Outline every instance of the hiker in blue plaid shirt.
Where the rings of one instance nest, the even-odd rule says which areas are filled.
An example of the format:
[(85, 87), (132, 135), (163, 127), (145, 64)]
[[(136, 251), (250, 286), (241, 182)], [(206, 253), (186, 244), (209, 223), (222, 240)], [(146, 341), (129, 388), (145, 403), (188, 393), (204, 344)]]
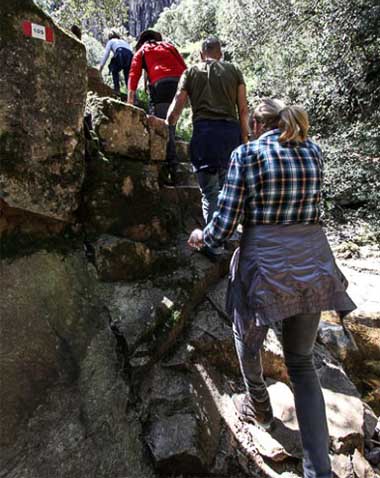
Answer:
[(281, 321), (284, 356), (294, 393), (296, 410), (304, 452), (304, 477), (309, 478), (331, 478), (332, 474), (328, 453), (329, 436), (323, 395), (312, 356), (322, 310), (336, 310), (342, 317), (356, 308), (346, 292), (347, 282), (335, 263), (331, 250), (320, 224), (320, 209), (323, 163), (321, 150), (308, 136), (309, 123), (307, 114), (301, 106), (287, 106), (279, 100), (264, 99), (254, 112), (252, 126), (255, 140), (234, 150), (224, 187), (219, 197), (217, 210), (203, 231), (198, 229), (190, 234), (189, 243), (191, 247), (218, 246), (229, 238), (242, 219), (244, 227), (240, 245), (232, 257), (227, 295), (227, 310), (232, 319), (236, 349), (246, 390), (245, 394), (233, 396), (233, 401), (240, 417), (275, 434), (278, 420), (274, 418), (269, 395), (263, 376), (260, 351), (269, 327)]

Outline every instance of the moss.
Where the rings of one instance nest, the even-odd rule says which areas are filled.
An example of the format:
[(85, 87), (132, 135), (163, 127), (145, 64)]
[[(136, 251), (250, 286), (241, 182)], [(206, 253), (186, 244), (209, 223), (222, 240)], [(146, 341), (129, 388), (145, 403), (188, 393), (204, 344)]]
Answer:
[(1, 238), (0, 257), (2, 259), (13, 259), (31, 255), (42, 250), (50, 252), (59, 252), (65, 255), (76, 249), (83, 249), (83, 244), (84, 240), (83, 236), (73, 234), (67, 226), (67, 230), (63, 233), (54, 236), (41, 238), (35, 235), (20, 233), (13, 234)]
[(21, 141), (17, 134), (13, 134), (9, 132), (0, 133), (0, 149), (1, 163), (2, 171), (12, 175), (12, 176), (17, 178), (18, 174), (19, 175), (24, 173), (18, 169), (21, 145)]

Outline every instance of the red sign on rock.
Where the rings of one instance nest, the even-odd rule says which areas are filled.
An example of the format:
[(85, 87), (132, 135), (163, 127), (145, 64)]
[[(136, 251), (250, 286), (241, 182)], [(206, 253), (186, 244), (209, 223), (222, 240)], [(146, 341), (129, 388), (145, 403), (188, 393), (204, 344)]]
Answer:
[(46, 41), (53, 44), (54, 38), (54, 34), (52, 28), (39, 25), (25, 20), (22, 24), (22, 28), (25, 35), (29, 37), (36, 38)]

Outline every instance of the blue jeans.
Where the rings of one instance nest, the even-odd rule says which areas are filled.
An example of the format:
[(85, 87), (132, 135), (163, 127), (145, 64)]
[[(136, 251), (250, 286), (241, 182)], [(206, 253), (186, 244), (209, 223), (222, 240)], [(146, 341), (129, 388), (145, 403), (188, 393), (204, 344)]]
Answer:
[[(295, 406), (304, 452), (304, 478), (328, 478), (332, 477), (330, 461), (328, 456), (329, 446), (329, 438), (324, 400), (320, 384), (313, 361), (313, 349), (317, 333), (320, 318), (319, 314), (300, 314), (283, 320), (282, 329), (282, 338), (285, 361), (294, 392)], [(247, 391), (251, 396), (260, 401), (268, 397), (268, 393), (264, 382), (260, 351), (268, 330), (268, 327), (256, 327), (253, 323), (243, 339), (234, 327), (235, 346), (239, 360), (241, 371)]]
[(125, 84), (127, 89), (129, 73), (133, 55), (129, 49), (125, 48), (118, 48), (115, 53), (113, 59), (112, 57), (109, 67), (110, 72), (111, 70), (114, 85), (114, 89), (116, 92), (120, 92), (120, 81), (119, 74), (122, 70), (124, 74)]
[(227, 170), (224, 168), (207, 168), (197, 172), (198, 180), (201, 192), (202, 210), (205, 224), (208, 224), (212, 219), (214, 213), (217, 209), (219, 193), (223, 187)]

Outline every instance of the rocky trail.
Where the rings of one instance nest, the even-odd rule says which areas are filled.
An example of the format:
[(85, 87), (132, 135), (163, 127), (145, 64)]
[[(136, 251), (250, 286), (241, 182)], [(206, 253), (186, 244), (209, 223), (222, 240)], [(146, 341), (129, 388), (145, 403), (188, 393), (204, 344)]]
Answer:
[[(94, 70), (87, 70), (83, 45), (57, 26), (28, 0), (18, 9), (1, 11), (6, 33), (0, 52), (7, 64), (6, 82), (0, 81), (0, 142), (2, 191), (0, 225), (2, 242), (0, 320), (2, 334), (0, 352), (0, 478), (189, 478), (302, 477), (301, 450), (292, 394), (283, 359), (279, 330), (270, 330), (263, 351), (263, 363), (276, 418), (275, 428), (270, 434), (239, 420), (232, 405), (231, 395), (244, 391), (224, 302), (230, 250), (215, 264), (186, 246), (189, 231), (201, 223), (200, 196), (189, 165), (188, 145), (178, 140), (177, 147), (181, 162), (181, 181), (177, 187), (164, 185), (167, 127), (138, 109), (115, 98)], [(333, 312), (323, 314), (314, 358), (327, 404), (333, 468), (337, 478), (371, 478), (380, 475), (380, 250), (374, 245), (343, 247), (337, 229), (328, 229), (339, 262), (350, 283), (349, 292), (359, 307), (342, 325)], [(19, 25), (23, 18), (53, 27), (55, 44), (50, 46), (32, 38), (25, 39)], [(91, 127), (83, 134), (84, 112), (91, 115)]]

